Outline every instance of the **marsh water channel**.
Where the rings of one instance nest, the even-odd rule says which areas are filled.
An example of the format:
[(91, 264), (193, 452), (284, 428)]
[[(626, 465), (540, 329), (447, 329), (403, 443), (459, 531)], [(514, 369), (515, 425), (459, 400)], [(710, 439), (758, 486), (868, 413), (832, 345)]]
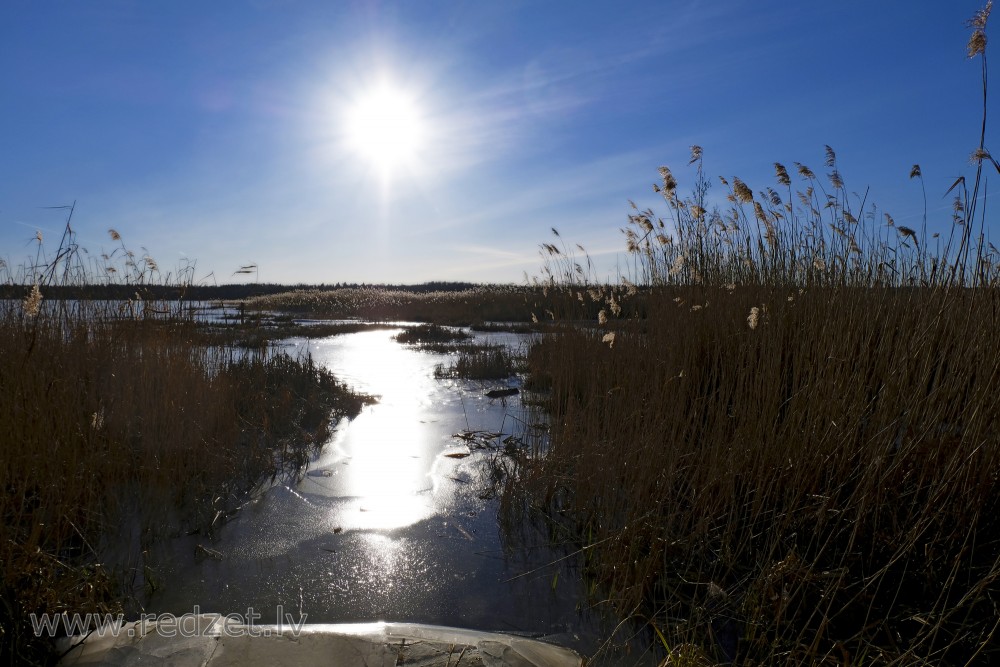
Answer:
[[(455, 358), (395, 342), (399, 329), (365, 331), (322, 339), (284, 341), (292, 355), (305, 351), (353, 389), (379, 397), (353, 420), (343, 420), (298, 481), (277, 483), (244, 506), (210, 538), (196, 535), (166, 540), (156, 558), (159, 584), (144, 602), (146, 612), (183, 614), (192, 612), (245, 613), (251, 606), (264, 623), (276, 623), (276, 613), (307, 614), (308, 623), (389, 621), (433, 624), (544, 637), (588, 655), (593, 653), (614, 622), (589, 603), (572, 549), (549, 544), (544, 529), (525, 525), (502, 531), (498, 518), (499, 498), (490, 491), (488, 459), (498, 452), (471, 448), (454, 434), (482, 430), (523, 437), (525, 425), (518, 395), (503, 401), (486, 397), (486, 390), (518, 384), (516, 379), (491, 383), (434, 377), (435, 366)], [(528, 344), (525, 334), (476, 334), (475, 342), (497, 342), (516, 347)]]

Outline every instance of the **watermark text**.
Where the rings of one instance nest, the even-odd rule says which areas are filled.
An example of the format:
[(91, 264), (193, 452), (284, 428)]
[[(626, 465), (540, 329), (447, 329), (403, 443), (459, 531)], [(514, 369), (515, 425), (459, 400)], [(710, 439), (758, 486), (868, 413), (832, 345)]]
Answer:
[(245, 614), (202, 614), (199, 606), (195, 605), (191, 613), (181, 615), (167, 614), (141, 614), (135, 623), (127, 623), (124, 614), (100, 614), (96, 613), (78, 614), (30, 614), (30, 619), (35, 636), (55, 637), (65, 635), (90, 635), (116, 637), (123, 635), (131, 638), (154, 632), (162, 637), (196, 637), (201, 636), (248, 637), (264, 637), (284, 635), (298, 636), (306, 622), (308, 614), (301, 613), (297, 620), (279, 604), (275, 610), (275, 625), (263, 625), (258, 622), (263, 616), (252, 607), (248, 608)]

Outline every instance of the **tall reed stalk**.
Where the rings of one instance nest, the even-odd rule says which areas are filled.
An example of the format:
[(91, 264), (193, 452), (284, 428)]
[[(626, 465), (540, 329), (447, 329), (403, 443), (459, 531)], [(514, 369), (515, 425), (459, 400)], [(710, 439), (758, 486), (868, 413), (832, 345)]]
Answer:
[[(47, 257), (39, 241), (38, 261), (20, 272), (30, 280), (23, 300), (2, 302), (0, 316), (0, 664), (44, 663), (52, 661), (51, 645), (33, 635), (28, 615), (120, 611), (137, 595), (131, 588), (156, 566), (146, 556), (151, 541), (179, 531), (210, 531), (255, 485), (276, 474), (294, 474), (325, 439), (331, 419), (356, 414), (367, 397), (355, 396), (307, 358), (293, 359), (282, 353), (245, 351), (224, 345), (204, 345), (194, 322), (180, 318), (179, 305), (146, 301), (139, 293), (128, 302), (52, 301), (44, 296), (52, 285), (94, 280), (92, 275), (79, 272), (78, 256), (69, 221), (59, 251)], [(137, 289), (144, 275), (130, 275)], [(152, 263), (146, 260), (144, 274), (149, 279)]]
[[(826, 182), (805, 165), (775, 165), (776, 185), (756, 193), (739, 178), (721, 179), (730, 208), (708, 211), (701, 148), (691, 149), (697, 176), (692, 196), (681, 198), (674, 173), (664, 167), (655, 189), (665, 197), (666, 216), (635, 208), (623, 233), (633, 264), (632, 282), (598, 286), (557, 246), (545, 243), (549, 287), (602, 307), (590, 328), (572, 327), (535, 345), (528, 357), (537, 386), (550, 386), (551, 429), (545, 450), (522, 465), (508, 494), (525, 494), (586, 549), (588, 577), (621, 614), (636, 614), (651, 626), (668, 656), (664, 664), (990, 664), (1000, 659), (996, 602), (1000, 593), (1000, 379), (998, 253), (986, 238), (983, 164), (997, 166), (983, 144), (975, 151), (976, 179), (955, 182), (954, 233), (942, 244), (849, 197), (832, 148), (825, 150)], [(983, 58), (984, 91), (987, 6), (973, 18), (969, 56)]]

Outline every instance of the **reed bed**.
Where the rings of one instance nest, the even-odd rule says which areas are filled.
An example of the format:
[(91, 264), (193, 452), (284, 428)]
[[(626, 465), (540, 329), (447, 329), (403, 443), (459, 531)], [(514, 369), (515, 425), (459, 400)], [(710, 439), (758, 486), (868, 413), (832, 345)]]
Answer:
[(523, 359), (513, 352), (506, 346), (501, 344), (468, 345), (466, 349), (459, 349), (457, 358), (451, 365), (439, 364), (435, 367), (434, 376), (440, 378), (459, 378), (475, 380), (492, 380), (505, 379), (514, 375), (524, 368)]
[[(33, 636), (29, 613), (117, 612), (127, 607), (155, 565), (145, 558), (150, 542), (181, 531), (209, 533), (257, 485), (274, 475), (294, 475), (316, 445), (324, 441), (332, 420), (357, 413), (364, 401), (307, 358), (294, 359), (275, 351), (251, 352), (224, 345), (205, 345), (196, 324), (171, 317), (172, 305), (135, 299), (124, 304), (46, 301), (47, 284), (65, 274), (37, 267), (31, 272), (35, 280), (21, 301), (5, 302), (0, 310), (0, 504), (0, 663), (49, 663), (54, 657), (49, 643)], [(72, 259), (72, 253), (59, 253), (60, 263)]]
[(404, 328), (401, 332), (392, 338), (403, 344), (424, 346), (431, 345), (444, 345), (453, 344), (469, 340), (471, 335), (459, 329), (449, 328), (436, 325), (418, 325)]
[(485, 285), (457, 291), (438, 290), (422, 292), (384, 287), (353, 287), (333, 289), (301, 289), (279, 294), (246, 299), (247, 308), (287, 312), (304, 312), (316, 317), (339, 319), (355, 318), (376, 322), (406, 321), (455, 326), (483, 325), (490, 322), (544, 322), (552, 320), (564, 310), (568, 295), (541, 285)]
[[(665, 167), (654, 189), (665, 197), (666, 217), (636, 207), (624, 232), (633, 278), (616, 285), (599, 285), (560, 244), (545, 244), (547, 286), (602, 307), (590, 328), (567, 327), (534, 345), (528, 357), (533, 385), (549, 388), (550, 434), (504, 487), (507, 512), (527, 504), (542, 510), (559, 535), (569, 535), (582, 548), (591, 585), (623, 615), (646, 623), (664, 652), (664, 664), (992, 664), (1000, 660), (997, 601), (1000, 596), (1000, 377), (999, 254), (986, 235), (983, 167), (1000, 169), (981, 143), (974, 155), (976, 177), (956, 180), (951, 232), (939, 235), (898, 225), (867, 202), (849, 197), (832, 148), (825, 147), (826, 184), (807, 167), (775, 165), (775, 186), (755, 192), (739, 178), (721, 179), (729, 208), (710, 211), (709, 181), (703, 173), (701, 147), (692, 147), (693, 194), (681, 198), (674, 174)], [(983, 56), (988, 7), (973, 18), (970, 56)]]
[[(791, 296), (784, 290), (749, 287), (735, 290), (696, 288), (665, 290), (651, 300), (648, 326), (616, 330), (613, 349), (599, 335), (573, 330), (538, 344), (529, 355), (532, 371), (551, 382), (551, 431), (548, 452), (523, 471), (523, 485), (588, 546), (589, 573), (622, 612), (640, 609), (671, 644), (697, 642), (717, 661), (810, 663), (891, 662), (961, 663), (981, 649), (997, 657), (992, 640), (1000, 566), (998, 400), (997, 293), (914, 289), (818, 289)], [(755, 306), (764, 313), (752, 329), (747, 319)], [(689, 303), (708, 300), (709, 307), (692, 312)]]

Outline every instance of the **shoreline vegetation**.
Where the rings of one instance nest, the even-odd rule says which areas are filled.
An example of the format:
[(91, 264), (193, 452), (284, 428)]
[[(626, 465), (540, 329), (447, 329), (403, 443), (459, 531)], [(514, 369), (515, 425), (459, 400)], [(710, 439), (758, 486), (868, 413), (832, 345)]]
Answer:
[(648, 622), (668, 654), (700, 664), (984, 664), (997, 659), (995, 598), (1000, 592), (1000, 437), (1000, 355), (995, 344), (1000, 296), (995, 289), (817, 289), (677, 287), (648, 297), (646, 321), (616, 323), (597, 333), (570, 329), (535, 346), (528, 357), (532, 376), (548, 387), (549, 438), (505, 488), (513, 507), (534, 508), (549, 518), (554, 533), (576, 542), (585, 555), (587, 579), (620, 614)]
[[(295, 473), (335, 419), (356, 413), (365, 402), (307, 359), (291, 359), (267, 343), (305, 330), (293, 317), (364, 320), (321, 335), (399, 321), (502, 330), (545, 331), (521, 362), (469, 348), (460, 359), (503, 375), (528, 367), (527, 379), (549, 432), (507, 465), (500, 490), (501, 526), (543, 520), (556, 542), (576, 544), (593, 601), (647, 627), (667, 665), (882, 664), (894, 665), (991, 664), (1000, 659), (1000, 346), (1000, 253), (987, 236), (985, 173), (1000, 166), (985, 147), (985, 103), (982, 136), (972, 155), (975, 174), (952, 183), (952, 225), (941, 234), (900, 225), (864, 197), (850, 194), (832, 148), (826, 146), (822, 177), (803, 164), (774, 164), (775, 183), (756, 191), (739, 178), (708, 180), (701, 147), (691, 149), (692, 191), (684, 196), (671, 169), (659, 170), (665, 215), (634, 206), (623, 232), (630, 276), (613, 285), (598, 279), (583, 247), (569, 245), (558, 232), (543, 246), (543, 275), (525, 287), (435, 283), (427, 286), (233, 287), (250, 317), (233, 326), (200, 325), (182, 314), (185, 300), (210, 298), (179, 276), (167, 287), (151, 259), (124, 252), (95, 268), (81, 266), (70, 224), (56, 254), (33, 262), (7, 278), (0, 303), (0, 396), (3, 596), (0, 659), (47, 661), (46, 647), (30, 640), (27, 613), (119, 610), (132, 595), (123, 580), (151, 585), (141, 547), (164, 530), (210, 530), (261, 478)], [(123, 567), (100, 560), (124, 517), (137, 506), (170, 510), (138, 517), (138, 558)], [(439, 327), (405, 329), (401, 343), (462, 355), (460, 334)], [(984, 104), (987, 6), (970, 21), (969, 57), (982, 59)], [(128, 303), (128, 317), (85, 299), (88, 295)], [(175, 290), (150, 311), (138, 304), (160, 290)], [(114, 276), (115, 286), (88, 292), (96, 276)], [(909, 173), (924, 187), (920, 166)]]
[[(473, 336), (460, 329), (448, 328), (434, 324), (405, 327), (394, 339), (423, 351), (456, 356), (452, 363), (440, 363), (435, 366), (434, 376), (440, 379), (497, 380), (507, 379), (525, 370), (522, 355), (514, 354), (506, 345), (491, 342), (479, 343), (471, 342)], [(508, 329), (498, 325), (479, 328), (489, 331), (500, 331)], [(523, 332), (524, 326), (513, 325), (512, 330)]]
[(266, 344), (245, 345), (248, 326), (215, 327), (195, 322), (179, 303), (141, 299), (135, 295), (151, 277), (148, 263), (135, 273), (131, 301), (47, 300), (57, 280), (71, 283), (79, 296), (93, 276), (75, 263), (79, 256), (69, 221), (55, 260), (39, 261), (31, 267), (37, 281), (22, 299), (0, 302), (0, 486), (0, 564), (0, 662), (7, 664), (52, 664), (57, 658), (49, 641), (34, 636), (29, 614), (138, 612), (142, 595), (159, 585), (155, 562), (148, 560), (151, 543), (181, 533), (211, 535), (251, 497), (277, 479), (297, 476), (340, 419), (353, 417), (374, 398), (355, 393), (307, 356), (293, 357)]
[[(793, 171), (775, 162), (775, 185), (756, 192), (738, 178), (719, 179), (729, 206), (710, 209), (701, 147), (691, 147), (692, 194), (682, 197), (675, 175), (665, 166), (654, 189), (664, 198), (665, 217), (635, 207), (623, 232), (634, 279), (615, 286), (595, 284), (555, 229), (545, 269), (549, 288), (603, 305), (594, 328), (569, 327), (532, 347), (528, 361), (534, 385), (547, 387), (550, 434), (504, 484), (506, 523), (542, 514), (555, 534), (578, 544), (589, 583), (620, 616), (646, 623), (666, 655), (664, 664), (833, 664), (942, 665), (995, 664), (1000, 658), (1000, 403), (1000, 253), (987, 236), (984, 167), (1000, 174), (1000, 163), (985, 149), (985, 104), (982, 137), (972, 156), (975, 176), (954, 181), (951, 231), (939, 235), (899, 225), (863, 197), (850, 196), (832, 147), (825, 150), (826, 179), (797, 162)], [(987, 6), (970, 21), (969, 56), (985, 58)], [(918, 164), (909, 177), (923, 181)]]

